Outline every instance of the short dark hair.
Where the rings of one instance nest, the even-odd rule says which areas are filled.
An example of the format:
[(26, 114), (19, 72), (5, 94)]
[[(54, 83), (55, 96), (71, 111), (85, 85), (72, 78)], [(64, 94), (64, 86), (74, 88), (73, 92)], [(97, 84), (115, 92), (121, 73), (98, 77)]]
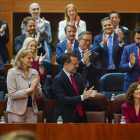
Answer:
[(120, 12), (119, 14), (117, 11), (112, 10), (108, 15), (109, 18), (111, 14), (116, 13), (117, 13), (119, 18), (121, 18)]
[(71, 57), (77, 57), (77, 55), (73, 53), (69, 52), (68, 52), (64, 54), (63, 55), (61, 61), (62, 66), (64, 66), (64, 64), (65, 62), (70, 63), (71, 61)]
[(84, 31), (82, 32), (78, 35), (79, 40), (80, 39), (84, 38), (83, 37), (83, 35), (87, 34), (85, 35), (91, 35), (92, 38), (91, 32), (89, 31)]
[(111, 17), (106, 17), (102, 19), (101, 22), (101, 26), (103, 26), (103, 21), (110, 20), (112, 21), (112, 25), (113, 24), (113, 20), (111, 19), (109, 18)]
[(140, 26), (138, 27), (134, 30), (134, 36), (136, 33), (140, 34)]
[(126, 102), (131, 105), (134, 105), (134, 99), (133, 94), (135, 91), (137, 87), (140, 83), (140, 82), (133, 82), (135, 83), (131, 84), (126, 94), (125, 101)]
[(35, 18), (30, 16), (26, 17), (23, 19), (23, 24), (27, 25), (28, 23), (28, 21), (33, 20), (35, 23)]
[(75, 25), (71, 24), (67, 24), (64, 29), (65, 30), (65, 34), (66, 32), (67, 27), (71, 27), (75, 29), (76, 30), (77, 30)]

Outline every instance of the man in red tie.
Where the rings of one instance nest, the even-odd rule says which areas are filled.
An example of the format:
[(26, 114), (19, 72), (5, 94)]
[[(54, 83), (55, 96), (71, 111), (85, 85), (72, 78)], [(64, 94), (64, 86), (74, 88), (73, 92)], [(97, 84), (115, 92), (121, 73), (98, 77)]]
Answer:
[(69, 52), (67, 51), (72, 51), (74, 49), (78, 48), (79, 46), (78, 40), (75, 39), (76, 33), (76, 27), (72, 24), (67, 24), (65, 28), (65, 32), (67, 39), (62, 42), (58, 43), (57, 46), (56, 58), (56, 62), (59, 64), (61, 64), (61, 59), (63, 54)]
[(78, 64), (78, 59), (76, 55), (72, 53), (68, 52), (63, 55), (62, 58), (61, 62), (62, 62), (63, 69), (53, 80), (52, 87), (54, 92), (55, 102), (55, 107), (52, 119), (53, 124), (54, 123), (56, 123), (59, 116), (62, 116), (63, 122), (66, 123), (85, 123), (87, 122), (86, 115), (84, 108), (83, 103), (84, 100), (90, 97), (95, 97), (95, 96), (97, 93), (97, 91), (93, 90), (91, 90), (95, 87), (91, 87), (87, 92), (87, 89), (84, 89), (84, 85), (83, 83), (82, 76), (78, 73), (76, 73), (77, 68), (79, 67)]
[(135, 82), (140, 82), (140, 27), (137, 27), (134, 32), (134, 39), (135, 43), (129, 45), (124, 47), (123, 53), (121, 59), (120, 65), (119, 68), (121, 72), (126, 73), (127, 73), (124, 79), (124, 84), (123, 93), (126, 93), (130, 85)]

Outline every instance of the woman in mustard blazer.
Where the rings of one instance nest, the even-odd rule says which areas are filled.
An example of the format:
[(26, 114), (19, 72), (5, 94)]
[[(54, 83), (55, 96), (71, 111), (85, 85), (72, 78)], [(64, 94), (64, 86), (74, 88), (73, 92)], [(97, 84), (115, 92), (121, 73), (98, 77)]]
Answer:
[(38, 111), (36, 103), (36, 98), (40, 98), (42, 95), (40, 84), (39, 85), (40, 78), (36, 70), (31, 68), (31, 64), (33, 61), (33, 51), (26, 48), (27, 49), (21, 49), (18, 53), (15, 59), (13, 66), (15, 68), (13, 68), (8, 71), (7, 80), (8, 96), (7, 109), (6, 109), (8, 112), (8, 123), (11, 123), (12, 121), (19, 122), (26, 122), (37, 123), (37, 113)]

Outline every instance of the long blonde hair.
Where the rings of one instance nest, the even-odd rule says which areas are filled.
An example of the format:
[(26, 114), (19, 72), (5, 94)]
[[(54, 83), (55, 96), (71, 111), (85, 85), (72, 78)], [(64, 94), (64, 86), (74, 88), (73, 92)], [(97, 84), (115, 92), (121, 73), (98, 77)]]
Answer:
[(20, 61), (20, 57), (24, 58), (25, 57), (29, 54), (31, 53), (34, 54), (33, 50), (27, 49), (29, 48), (23, 48), (25, 49), (20, 49), (18, 53), (15, 58), (13, 65), (13, 67), (18, 69), (22, 69), (22, 62)]
[(65, 13), (65, 18), (67, 25), (70, 21), (70, 19), (68, 15), (68, 8), (70, 7), (74, 8), (74, 9), (76, 13), (75, 21), (77, 16), (78, 16), (77, 11), (74, 5), (73, 4), (69, 4), (66, 6)]
[[(35, 41), (37, 44), (37, 40), (36, 42), (35, 38), (29, 37), (27, 37), (24, 41), (22, 48), (23, 49), (28, 48), (29, 43), (33, 41)], [(38, 53), (37, 48), (36, 50), (33, 54), (33, 57), (35, 61), (38, 61), (37, 51)]]

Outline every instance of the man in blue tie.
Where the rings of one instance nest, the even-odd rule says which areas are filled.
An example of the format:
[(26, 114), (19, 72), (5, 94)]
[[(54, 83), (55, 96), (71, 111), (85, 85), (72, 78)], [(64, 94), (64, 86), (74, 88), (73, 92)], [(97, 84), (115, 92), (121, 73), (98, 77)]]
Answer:
[(110, 73), (119, 72), (119, 66), (124, 46), (126, 46), (127, 45), (125, 36), (123, 34), (122, 30), (119, 30), (118, 28), (118, 33), (117, 35), (114, 31), (113, 20), (108, 17), (106, 17), (101, 20), (101, 24), (104, 31), (103, 34), (98, 35), (94, 37), (93, 47), (93, 51), (98, 52), (100, 54), (100, 58), (102, 71), (101, 75), (98, 77), (98, 81), (99, 80), (101, 76), (105, 75), (106, 73)]

